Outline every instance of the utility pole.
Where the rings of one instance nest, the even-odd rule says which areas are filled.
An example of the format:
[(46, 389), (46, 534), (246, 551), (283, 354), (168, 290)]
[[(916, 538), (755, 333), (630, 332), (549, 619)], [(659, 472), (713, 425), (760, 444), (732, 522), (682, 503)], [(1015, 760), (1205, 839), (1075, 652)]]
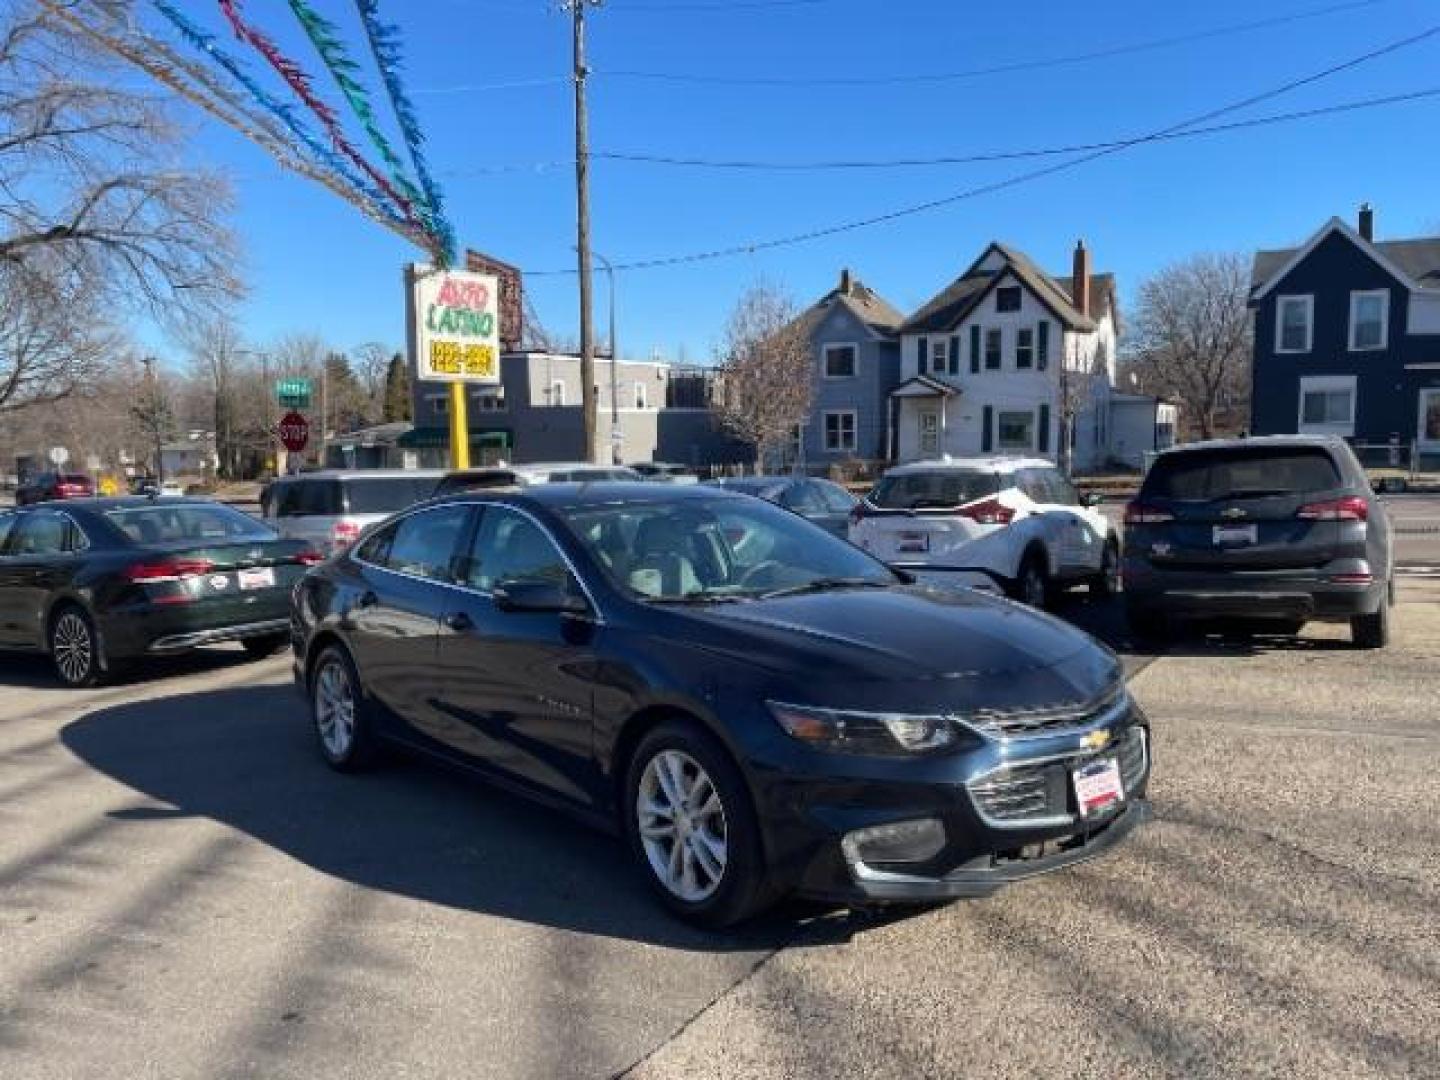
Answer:
[(594, 348), (592, 318), (592, 263), (590, 245), (588, 121), (586, 103), (586, 82), (588, 74), (585, 57), (585, 11), (588, 6), (599, 6), (602, 0), (566, 0), (565, 5), (573, 20), (577, 213), (577, 246), (579, 283), (583, 435), (586, 461), (595, 461), (597, 457), (595, 444), (597, 415), (594, 374)]

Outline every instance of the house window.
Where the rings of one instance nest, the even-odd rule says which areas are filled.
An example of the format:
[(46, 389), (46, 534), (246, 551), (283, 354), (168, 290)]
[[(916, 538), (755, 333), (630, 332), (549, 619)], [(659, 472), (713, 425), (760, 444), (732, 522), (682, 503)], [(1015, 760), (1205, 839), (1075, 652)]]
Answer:
[(828, 411), (824, 415), (825, 449), (830, 452), (854, 452), (856, 448), (856, 412), (852, 410), (845, 411)]
[(856, 347), (852, 345), (826, 345), (823, 349), (825, 377), (830, 378), (848, 378), (856, 375)]
[(647, 399), (647, 387), (645, 383), (638, 381), (634, 383), (634, 409), (641, 410), (648, 408)]
[(1033, 367), (1034, 357), (1034, 331), (1030, 328), (1022, 328), (1017, 331), (1016, 350), (1016, 369), (1029, 369)]
[(1349, 334), (1349, 351), (1380, 350), (1386, 348), (1388, 335), (1387, 331), (1389, 290), (1354, 292), (1350, 293)]
[(1034, 425), (1034, 414), (1030, 411), (1002, 411), (997, 414), (997, 446), (1002, 451), (1029, 451), (1033, 449)]
[(920, 447), (922, 455), (934, 456), (939, 454), (940, 438), (940, 416), (938, 412), (933, 410), (920, 413)]
[(945, 339), (937, 339), (932, 344), (932, 354), (931, 371), (938, 374), (943, 374), (948, 370), (947, 354), (947, 344)]
[(1001, 366), (1002, 348), (1002, 333), (999, 328), (985, 330), (985, 366), (987, 370), (999, 370)]
[(1275, 352), (1280, 353), (1306, 353), (1311, 351), (1313, 338), (1313, 295), (1299, 296), (1280, 296), (1277, 301), (1277, 336)]
[(449, 413), (449, 399), (448, 395), (436, 395), (427, 395), (427, 400), (434, 415), (438, 417), (448, 417)]
[(1353, 437), (1355, 412), (1356, 380), (1354, 376), (1303, 377), (1300, 381), (1299, 433), (1332, 434)]
[(1019, 286), (1000, 287), (996, 291), (996, 312), (1018, 312), (1021, 307), (1021, 290)]
[(492, 391), (475, 395), (473, 401), (479, 411), (503, 411), (505, 407), (505, 400), (502, 392)]
[(545, 404), (552, 407), (563, 407), (565, 403), (565, 383), (561, 380), (553, 380), (545, 393)]

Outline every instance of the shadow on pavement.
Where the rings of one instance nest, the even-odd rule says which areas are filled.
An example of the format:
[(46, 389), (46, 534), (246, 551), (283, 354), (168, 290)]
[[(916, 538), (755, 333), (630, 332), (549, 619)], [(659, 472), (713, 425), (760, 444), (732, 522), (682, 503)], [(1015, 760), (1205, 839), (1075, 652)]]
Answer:
[[(140, 686), (163, 679), (218, 671), (256, 662), (238, 647), (216, 647), (170, 656), (151, 657), (124, 667), (102, 683), (101, 688)], [(32, 653), (0, 653), (0, 686), (61, 693), (75, 693), (61, 683), (48, 656)]]
[(530, 923), (670, 947), (706, 951), (750, 950), (835, 943), (871, 925), (870, 920), (793, 903), (730, 933), (699, 931), (669, 916), (652, 897), (620, 841), (574, 822), (567, 817), (446, 770), (395, 755), (371, 773), (349, 776), (333, 773), (320, 758), (301, 702), (289, 686), (260, 686), (204, 692), (99, 709), (64, 727), (60, 741), (86, 764), (166, 805), (129, 808), (114, 814), (131, 823), (203, 816), (241, 831), (321, 872), (372, 889)]

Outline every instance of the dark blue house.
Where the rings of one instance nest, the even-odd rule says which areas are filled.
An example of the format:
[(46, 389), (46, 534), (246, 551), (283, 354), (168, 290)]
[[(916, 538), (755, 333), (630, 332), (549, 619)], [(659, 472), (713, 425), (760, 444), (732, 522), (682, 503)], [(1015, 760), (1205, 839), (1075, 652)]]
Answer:
[(1373, 448), (1363, 456), (1372, 461), (1384, 456), (1383, 444), (1399, 443), (1407, 453), (1412, 443), (1421, 455), (1440, 455), (1440, 238), (1374, 241), (1372, 210), (1362, 206), (1357, 229), (1334, 217), (1299, 249), (1257, 252), (1254, 264), (1250, 302), (1255, 311), (1251, 429), (1257, 434), (1308, 433), (1336, 434)]

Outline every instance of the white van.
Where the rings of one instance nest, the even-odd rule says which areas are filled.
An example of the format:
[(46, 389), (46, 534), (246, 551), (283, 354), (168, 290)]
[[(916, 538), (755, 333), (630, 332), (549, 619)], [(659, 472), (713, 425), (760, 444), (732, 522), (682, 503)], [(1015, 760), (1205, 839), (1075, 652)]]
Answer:
[(262, 495), (262, 516), (284, 537), (306, 540), (317, 550), (331, 555), (348, 547), (365, 528), (413, 504), (432, 497), (445, 473), (440, 470), (324, 470), (277, 478)]

